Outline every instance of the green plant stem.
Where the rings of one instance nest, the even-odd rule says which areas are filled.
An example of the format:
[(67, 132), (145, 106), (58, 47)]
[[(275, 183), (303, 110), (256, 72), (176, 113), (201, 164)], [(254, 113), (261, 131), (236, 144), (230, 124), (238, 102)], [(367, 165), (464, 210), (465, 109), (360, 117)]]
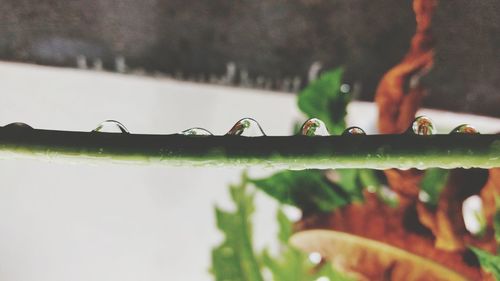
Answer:
[(76, 132), (0, 127), (0, 158), (13, 158), (22, 157), (48, 159), (87, 160), (101, 160), (123, 162), (154, 163), (195, 166), (261, 166), (291, 169), (326, 168), (367, 168), (378, 169), (415, 167), (422, 169), (433, 167), (449, 168), (466, 167), (491, 168), (500, 166), (500, 135), (474, 135), (460, 134), (427, 136), (407, 135), (360, 135), (317, 137), (295, 136), (277, 136), (255, 137), (225, 136), (146, 135), (134, 134)]

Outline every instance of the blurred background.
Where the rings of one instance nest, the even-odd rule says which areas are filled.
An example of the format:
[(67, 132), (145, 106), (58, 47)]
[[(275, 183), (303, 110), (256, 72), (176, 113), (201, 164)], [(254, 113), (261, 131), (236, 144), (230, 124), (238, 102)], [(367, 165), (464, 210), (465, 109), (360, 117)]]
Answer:
[[(290, 135), (295, 122), (304, 118), (296, 106), (296, 93), (324, 71), (343, 65), (346, 71), (344, 82), (351, 87), (355, 101), (348, 107), (348, 124), (362, 126), (368, 133), (376, 133), (377, 108), (371, 102), (381, 76), (404, 57), (415, 29), (415, 18), (410, 1), (391, 0), (203, 1), (152, 0), (26, 1), (0, 0), (2, 11), (0, 15), (0, 126), (17, 121), (26, 122), (35, 128), (90, 131), (105, 119), (118, 119), (133, 133), (165, 134), (178, 132), (191, 127), (203, 127), (222, 135), (241, 117), (257, 118), (268, 135)], [(50, 280), (210, 280), (210, 250), (223, 240), (216, 227), (213, 209), (215, 204), (230, 209), (227, 185), (239, 182), (242, 170), (226, 168), (182, 168), (120, 165), (80, 165), (12, 159), (0, 161), (3, 182), (0, 186), (0, 279), (13, 281)], [(482, 132), (498, 132), (500, 112), (500, 36), (500, 0), (477, 1), (439, 2), (433, 22), (436, 44), (435, 66), (423, 81), (428, 91), (424, 106), (439, 110), (423, 110), (443, 130), (449, 130), (459, 123), (472, 123)], [(257, 197), (255, 233), (256, 246), (273, 245), (276, 234), (276, 221), (270, 214), (277, 207), (275, 202), (262, 194)], [(251, 169), (251, 175), (269, 175), (272, 171)], [(290, 219), (297, 218), (296, 210), (290, 209)]]
[[(27, 1), (1, 0), (3, 12), (0, 16), (0, 59), (6, 60), (58, 66), (103, 69), (110, 71), (138, 73), (153, 76), (171, 76), (182, 80), (234, 84), (246, 87), (268, 88), (293, 92), (307, 84), (311, 69), (329, 69), (342, 65), (347, 69), (346, 79), (356, 86), (358, 99), (371, 101), (378, 83), (384, 73), (402, 59), (409, 47), (411, 37), (415, 30), (415, 19), (411, 1), (389, 0), (374, 1), (366, 0), (229, 1), (127, 0), (51, 1)], [(500, 86), (500, 37), (495, 35), (500, 34), (500, 0), (485, 0), (473, 3), (466, 0), (440, 2), (433, 19), (433, 30), (436, 40), (436, 65), (424, 81), (429, 91), (425, 106), (500, 117), (500, 94), (497, 90)]]

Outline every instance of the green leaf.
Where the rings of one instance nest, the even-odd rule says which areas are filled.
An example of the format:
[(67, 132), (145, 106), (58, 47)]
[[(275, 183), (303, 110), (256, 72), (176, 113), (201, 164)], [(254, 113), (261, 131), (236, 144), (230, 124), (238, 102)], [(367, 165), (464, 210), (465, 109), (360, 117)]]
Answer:
[(332, 268), (330, 264), (319, 266), (310, 262), (307, 254), (292, 247), (288, 242), (293, 232), (292, 222), (288, 219), (280, 208), (277, 213), (277, 219), (279, 227), (278, 237), (280, 244), (280, 253), (274, 258), (266, 249), (257, 257), (252, 245), (252, 234), (251, 216), (254, 210), (254, 192), (248, 192), (246, 186), (247, 180), (246, 177), (241, 185), (230, 187), (231, 198), (236, 207), (236, 211), (230, 212), (216, 208), (217, 227), (225, 234), (225, 241), (212, 250), (212, 272), (216, 280), (221, 281), (264, 281), (261, 270), (265, 268), (269, 270), (273, 276), (273, 280), (280, 281), (313, 281), (322, 276), (341, 281), (348, 280)]
[(424, 176), (420, 184), (421, 190), (426, 195), (425, 199), (425, 205), (432, 207), (436, 207), (438, 203), (439, 197), (447, 182), (449, 174), (449, 170), (441, 169), (437, 168), (427, 169)]
[[(351, 98), (349, 94), (341, 92), (340, 89), (342, 83), (343, 69), (339, 68), (326, 72), (317, 79), (309, 84), (298, 96), (298, 107), (306, 114), (308, 118), (319, 118), (325, 123), (331, 134), (341, 134), (344, 130), (346, 126), (345, 117), (347, 113), (347, 106)], [(342, 188), (342, 194), (349, 194), (348, 203), (352, 201), (363, 201), (362, 187), (359, 180), (359, 174), (357, 170), (353, 169), (340, 169), (335, 171), (340, 179), (335, 183)], [(345, 205), (344, 201), (341, 205)], [(327, 208), (330, 210), (334, 208)]]
[(359, 169), (360, 180), (363, 186), (367, 188), (371, 191), (374, 192), (382, 186), (382, 184), (375, 173), (375, 171), (367, 169), (361, 169), (360, 171)]
[(350, 195), (339, 186), (329, 181), (324, 175), (323, 170), (304, 170), (300, 171), (285, 171), (279, 172), (267, 178), (261, 179), (252, 179), (248, 180), (258, 188), (279, 201), (280, 203), (295, 206), (306, 212), (328, 212), (334, 209), (348, 204), (351, 200)]
[(494, 276), (497, 281), (500, 281), (500, 256), (496, 256), (486, 251), (479, 249), (480, 248), (471, 247), (471, 249), (476, 255), (478, 259), (483, 270), (490, 273)]
[(380, 182), (374, 170), (363, 169), (358, 170), (360, 180), (362, 186), (366, 187), (369, 192), (376, 193), (377, 197), (383, 202), (389, 206), (395, 208), (399, 206), (399, 200), (397, 194), (388, 187)]
[(272, 280), (281, 281), (314, 281), (321, 277), (326, 277), (330, 280), (336, 280), (340, 281), (349, 280), (334, 270), (332, 266), (328, 263), (317, 265), (312, 263), (309, 259), (307, 253), (304, 253), (296, 249), (288, 243), (288, 240), (291, 235), (292, 224), (280, 208), (277, 213), (277, 218), (280, 226), (279, 233), (279, 237), (281, 242), (279, 255), (274, 257), (266, 250), (263, 251), (261, 260), (264, 266), (269, 269), (273, 277)]
[(216, 215), (217, 227), (224, 233), (225, 239), (222, 244), (212, 250), (212, 272), (215, 276), (215, 280), (226, 281), (263, 281), (258, 262), (253, 249), (251, 234), (252, 230), (250, 218), (254, 210), (253, 199), (255, 194), (246, 192), (245, 183), (240, 186), (230, 186), (231, 197), (236, 206), (236, 211), (229, 212), (216, 208)]
[(360, 170), (356, 169), (337, 169), (333, 172), (338, 174), (339, 180), (335, 182), (342, 187), (342, 189), (346, 191), (350, 196), (351, 201), (363, 201), (364, 197), (363, 196), (363, 191), (362, 184), (360, 178)]
[(346, 124), (344, 119), (347, 113), (347, 105), (351, 98), (349, 94), (343, 93), (340, 90), (342, 80), (343, 70), (339, 68), (332, 71), (325, 72), (316, 80), (310, 83), (305, 89), (300, 92), (298, 99), (298, 105), (301, 111), (305, 113), (310, 118), (319, 118), (326, 124), (331, 134), (341, 134), (345, 128)]
[(292, 236), (293, 232), (293, 227), (291, 222), (285, 214), (280, 208), (277, 213), (277, 219), (279, 228), (278, 235), (279, 241), (283, 243), (288, 243), (289, 238)]

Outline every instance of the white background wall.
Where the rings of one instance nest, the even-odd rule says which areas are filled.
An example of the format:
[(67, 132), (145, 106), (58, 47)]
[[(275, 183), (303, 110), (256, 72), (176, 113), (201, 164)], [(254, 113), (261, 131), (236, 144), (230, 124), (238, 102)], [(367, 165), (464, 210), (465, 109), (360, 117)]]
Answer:
[[(98, 165), (53, 163), (30, 160), (1, 160), (0, 168), (0, 280), (16, 281), (103, 280), (209, 280), (210, 249), (223, 239), (216, 229), (213, 214), (214, 204), (229, 207), (227, 185), (238, 182), (242, 170), (226, 168), (183, 168), (105, 164)], [(204, 127), (217, 134), (223, 134), (241, 117), (254, 117), (269, 135), (287, 135), (291, 133), (292, 123), (300, 118), (293, 95), (178, 82), (170, 80), (5, 63), (0, 63), (0, 126), (16, 121), (25, 122), (36, 128), (90, 131), (103, 120), (114, 119), (122, 121), (132, 133), (172, 133), (196, 126)], [(276, 232), (272, 200), (262, 195), (257, 197), (256, 236), (258, 247), (273, 242)], [(350, 107), (350, 122), (373, 132), (376, 111), (372, 105), (357, 103)], [(444, 118), (441, 113), (430, 111), (431, 118), (438, 119), (446, 128), (467, 121), (476, 123), (480, 129), (488, 131), (500, 128), (498, 121), (453, 115)], [(255, 174), (265, 174), (271, 171), (251, 171)]]
[[(92, 165), (80, 165), (27, 160), (3, 160), (0, 164), (0, 280), (18, 281), (99, 280), (209, 280), (210, 249), (223, 239), (216, 229), (213, 213), (214, 204), (230, 207), (226, 185), (239, 182), (241, 169), (214, 168), (181, 168), (108, 164)], [(218, 134), (223, 134), (240, 118), (249, 116), (258, 120), (269, 134), (290, 134), (293, 119), (298, 116), (293, 96), (281, 94), (269, 94), (252, 90), (234, 90), (226, 87), (208, 86), (140, 77), (2, 63), (0, 67), (0, 126), (15, 121), (25, 122), (36, 128), (90, 131), (103, 120), (114, 119), (122, 121), (132, 133), (174, 133), (195, 126), (204, 127)], [(274, 216), (265, 212), (272, 211), (273, 202), (261, 195), (258, 201), (260, 211), (257, 215), (256, 233), (260, 246), (274, 239)]]

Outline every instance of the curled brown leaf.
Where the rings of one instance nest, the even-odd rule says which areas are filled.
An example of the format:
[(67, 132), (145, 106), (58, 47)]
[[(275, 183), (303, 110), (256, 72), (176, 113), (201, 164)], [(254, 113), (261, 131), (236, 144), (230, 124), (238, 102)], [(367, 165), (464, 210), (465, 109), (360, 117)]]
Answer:
[(484, 212), (486, 220), (490, 226), (493, 224), (493, 216), (497, 210), (496, 201), (497, 198), (500, 198), (500, 168), (489, 169), (489, 175), (488, 180), (485, 185), (481, 190), (480, 195), (482, 199)]
[(413, 0), (413, 7), (416, 17), (417, 29), (412, 39), (410, 49), (402, 61), (391, 69), (385, 74), (380, 82), (376, 92), (375, 99), (379, 109), (379, 115), (378, 126), (381, 133), (401, 133), (405, 131), (414, 119), (417, 110), (425, 93), (425, 89), (419, 83), (420, 78), (430, 70), (433, 64), (434, 54), (434, 41), (431, 31), (431, 21), (433, 12), (438, 0)]
[(488, 177), (488, 171), (481, 169), (456, 169), (451, 171), (446, 184), (441, 194), (436, 208), (431, 209), (422, 202), (417, 202), (417, 211), (420, 222), (431, 230), (436, 238), (435, 243), (436, 248), (448, 251), (461, 251), (465, 250), (467, 245), (477, 240), (482, 240), (482, 244), (489, 245), (488, 249), (495, 246), (493, 239), (477, 239), (467, 231), (462, 214), (462, 207), (464, 200), (471, 196), (479, 193), (483, 187)]
[[(415, 203), (403, 207), (393, 208), (378, 199), (376, 194), (365, 192), (365, 202), (348, 205), (329, 214), (311, 215), (295, 225), (298, 231), (312, 229), (327, 229), (346, 233), (387, 244), (441, 265), (462, 275), (468, 280), (481, 280), (482, 274), (473, 256), (467, 255), (465, 251), (452, 252), (439, 249), (434, 246), (435, 239), (431, 232), (420, 223), (416, 211)], [(391, 267), (379, 266), (375, 268), (369, 264), (386, 264), (376, 260), (365, 262), (363, 267), (355, 268), (364, 276), (382, 276), (391, 271)], [(375, 258), (379, 256), (371, 252), (377, 249), (359, 247), (356, 249), (362, 253), (337, 253), (346, 259), (356, 256), (370, 256)], [(423, 270), (416, 264), (411, 270), (416, 271)], [(394, 277), (394, 279), (383, 279), (386, 280), (406, 280)]]
[[(436, 6), (437, 0), (413, 0), (413, 8), (415, 13), (417, 26), (416, 31), (412, 39), (410, 49), (402, 61), (391, 69), (385, 74), (380, 82), (376, 92), (375, 99), (379, 109), (378, 126), (380, 132), (388, 134), (405, 132), (412, 122), (425, 94), (425, 90), (419, 83), (420, 78), (428, 72), (433, 65), (434, 53), (434, 40), (431, 31), (431, 21), (433, 12)], [(385, 171), (389, 185), (402, 197), (403, 201), (412, 200), (418, 195), (420, 181), (422, 176), (422, 172), (414, 169), (407, 171), (393, 169)]]
[[(313, 214), (296, 224), (297, 230), (318, 229), (327, 229), (350, 234), (354, 237), (364, 238), (383, 243), (438, 264), (459, 273), (467, 280), (487, 280), (492, 277), (482, 272), (474, 256), (467, 250), (466, 245), (473, 245), (492, 252), (496, 245), (490, 227), (484, 236), (479, 238), (469, 234), (465, 228), (461, 210), (463, 201), (470, 195), (480, 193), (483, 199), (487, 220), (491, 226), (492, 217), (495, 210), (495, 197), (500, 195), (500, 169), (491, 169), (485, 186), (485, 171), (475, 170), (453, 170), (435, 209), (430, 209), (418, 201), (418, 197), (423, 171), (412, 169), (405, 171), (392, 169), (385, 171), (388, 184), (398, 194), (400, 203), (397, 208), (391, 207), (380, 201), (375, 194), (365, 192), (366, 201), (362, 204), (356, 203), (341, 208), (330, 214)], [(409, 51), (400, 63), (389, 70), (383, 77), (376, 91), (375, 100), (379, 109), (378, 129), (381, 133), (390, 134), (405, 132), (411, 124), (427, 90), (418, 81), (430, 70), (434, 62), (434, 39), (431, 32), (432, 15), (438, 0), (413, 0), (417, 26)], [(370, 280), (408, 280), (394, 273), (394, 268), (402, 268), (397, 263), (398, 258), (374, 253), (375, 248), (365, 247), (354, 247), (345, 253), (339, 252), (331, 259), (338, 262), (336, 266), (349, 265), (351, 271), (359, 273), (358, 277), (366, 277)], [(356, 268), (356, 262), (348, 262), (355, 257), (362, 258), (370, 257), (370, 261), (363, 262), (363, 266)], [(423, 269), (416, 265), (412, 268), (404, 265), (404, 272), (412, 272), (418, 276)], [(432, 277), (422, 280), (447, 280)], [(339, 257), (342, 264), (338, 265)]]

